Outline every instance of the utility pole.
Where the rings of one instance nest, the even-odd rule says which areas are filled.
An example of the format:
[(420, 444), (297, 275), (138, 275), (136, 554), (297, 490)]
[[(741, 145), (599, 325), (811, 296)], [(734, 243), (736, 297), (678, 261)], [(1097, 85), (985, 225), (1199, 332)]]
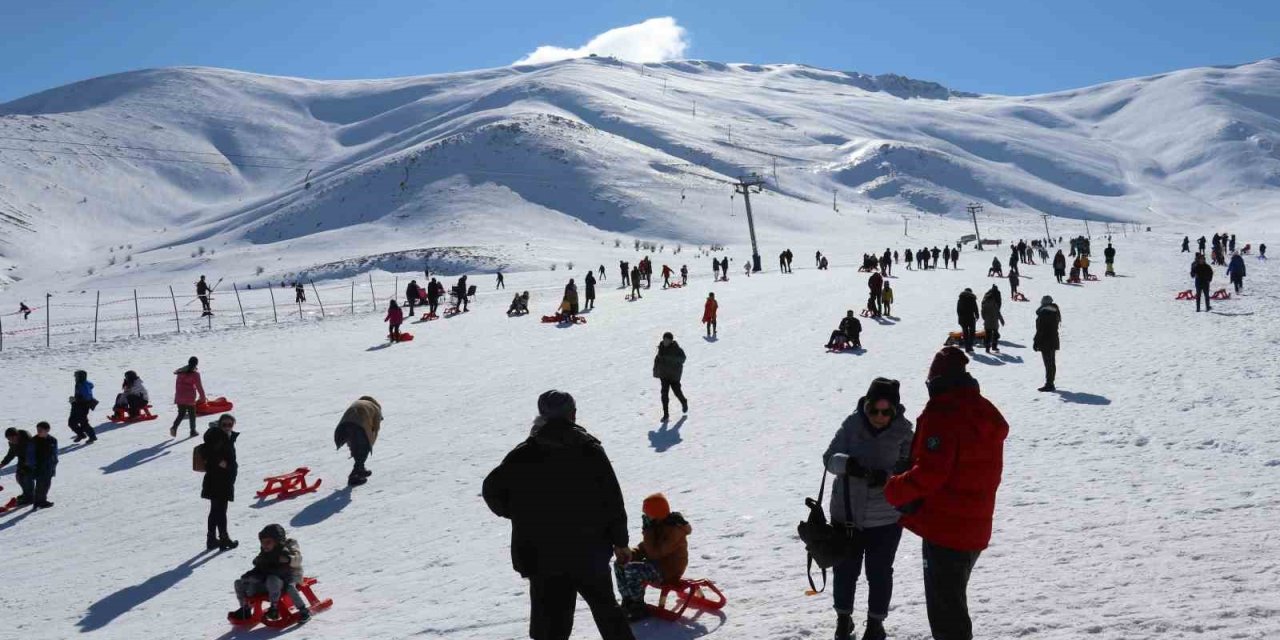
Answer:
[(904, 215), (902, 216), (904, 223), (904, 236), (908, 236), (908, 220), (909, 220), (908, 216)]
[(976, 218), (977, 214), (983, 211), (983, 205), (976, 203), (969, 203), (966, 208), (967, 212), (971, 215), (974, 224), (978, 250), (984, 250)]
[(1042, 214), (1041, 216), (1044, 222), (1045, 229), (1046, 233), (1046, 243), (1051, 237), (1047, 221), (1050, 215), (1046, 214)]
[(1086, 228), (1086, 233), (1087, 237), (1091, 240), (1091, 234), (1089, 230), (1089, 227), (1087, 217), (1084, 221)]
[(747, 176), (740, 176), (738, 183), (734, 185), (735, 192), (743, 195), (746, 210), (752, 249), (752, 271), (757, 272), (761, 271), (761, 259), (758, 248), (749, 196), (752, 191), (758, 193), (763, 190), (764, 180), (757, 174), (753, 173)]
[(833, 188), (833, 211), (838, 212), (837, 199), (836, 201), (837, 195), (837, 190)]

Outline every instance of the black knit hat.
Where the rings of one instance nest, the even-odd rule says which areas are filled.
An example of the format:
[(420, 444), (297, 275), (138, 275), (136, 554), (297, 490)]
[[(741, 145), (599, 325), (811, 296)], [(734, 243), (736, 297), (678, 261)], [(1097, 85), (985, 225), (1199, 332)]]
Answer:
[(871, 383), (864, 397), (868, 405), (874, 404), (877, 401), (883, 399), (889, 400), (892, 406), (897, 407), (900, 403), (900, 383), (896, 380), (878, 377), (871, 382)]
[(537, 403), (539, 415), (548, 419), (568, 419), (576, 410), (576, 405), (572, 396), (568, 393), (552, 389), (543, 393), (539, 398)]

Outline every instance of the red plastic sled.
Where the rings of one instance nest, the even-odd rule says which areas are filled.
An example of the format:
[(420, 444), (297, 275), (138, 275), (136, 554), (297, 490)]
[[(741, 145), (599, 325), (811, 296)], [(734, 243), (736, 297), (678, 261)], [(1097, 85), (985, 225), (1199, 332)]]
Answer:
[(306, 476), (310, 470), (306, 467), (300, 467), (289, 473), (265, 478), (266, 486), (263, 491), (259, 491), (255, 494), (259, 500), (264, 500), (270, 497), (274, 497), (278, 499), (288, 499), (299, 495), (316, 491), (321, 484), (322, 480), (318, 479), (310, 487), (306, 483)]
[[(17, 497), (12, 497), (6, 502), (2, 505), (0, 505), (0, 514), (7, 513), (17, 508)], [(0, 490), (4, 489), (0, 486)]]
[(1179, 292), (1176, 296), (1176, 300), (1192, 300), (1195, 298), (1193, 290), (1186, 290)]
[(861, 317), (873, 317), (874, 313), (871, 310), (867, 309), (863, 309), (860, 313)]
[(855, 346), (847, 342), (841, 346), (836, 348), (829, 347), (825, 347), (828, 353), (843, 353), (847, 351), (851, 351), (866, 350), (860, 346)]
[(1014, 292), (1011, 297), (1013, 301), (1017, 301), (1024, 302), (1028, 301), (1028, 298), (1020, 292)]
[(387, 338), (393, 342), (406, 342), (414, 340), (414, 335), (406, 332), (401, 332), (398, 339), (394, 338), (389, 334)]
[(430, 321), (439, 319), (439, 316), (434, 313), (428, 312), (421, 315), (421, 321)]
[[(660, 590), (659, 599), (657, 605), (647, 605), (649, 612), (655, 617), (668, 621), (678, 621), (688, 608), (692, 608), (697, 611), (720, 611), (727, 603), (727, 599), (714, 583), (708, 579), (690, 580), (686, 579), (674, 584), (648, 585)], [(668, 608), (669, 598), (673, 593), (675, 597)]]
[[(278, 605), (279, 619), (274, 621), (263, 620), (264, 604), (267, 599), (266, 595), (255, 595), (250, 600), (251, 616), (245, 620), (239, 620), (228, 615), (228, 621), (233, 625), (245, 627), (251, 627), (261, 622), (264, 626), (275, 629), (284, 628), (296, 623), (298, 617), (296, 606), (286, 591), (281, 596)], [(297, 586), (300, 593), (307, 600), (310, 613), (315, 614), (328, 609), (333, 605), (332, 599), (327, 598), (321, 602), (314, 593), (313, 588), (317, 581), (315, 577), (306, 577)]]
[[(541, 321), (544, 323), (549, 323), (568, 324), (571, 322), (562, 314), (556, 313), (558, 314), (547, 316), (542, 316)], [(572, 324), (583, 324), (587, 323), (587, 319), (581, 316), (577, 316), (572, 319)]]
[[(954, 331), (949, 333), (947, 340), (944, 342), (944, 346), (958, 346), (963, 344), (963, 333), (958, 331)], [(985, 330), (976, 330), (974, 337), (974, 343), (981, 343), (985, 338)]]
[(210, 399), (203, 403), (197, 403), (195, 408), (198, 416), (204, 416), (219, 413), (226, 413), (234, 408), (233, 403), (224, 397), (217, 397)]
[(1211, 295), (1211, 299), (1216, 300), (1227, 300), (1231, 298), (1231, 294), (1225, 288), (1218, 290)]
[(663, 288), (670, 289), (677, 289), (682, 288), (685, 286), (683, 284), (679, 283), (669, 283), (668, 285)]
[(159, 417), (151, 413), (151, 405), (148, 405), (139, 411), (138, 417), (130, 417), (126, 410), (118, 410), (108, 417), (110, 422), (121, 424), (130, 424), (140, 422), (153, 420)]

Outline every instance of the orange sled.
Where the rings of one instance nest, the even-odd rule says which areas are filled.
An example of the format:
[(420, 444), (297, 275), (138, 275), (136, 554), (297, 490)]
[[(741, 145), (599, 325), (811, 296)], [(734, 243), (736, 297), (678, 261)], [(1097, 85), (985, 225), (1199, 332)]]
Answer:
[(151, 411), (151, 405), (148, 405), (139, 411), (139, 415), (135, 417), (129, 416), (127, 410), (118, 410), (108, 417), (110, 422), (122, 424), (130, 424), (140, 422), (153, 420), (157, 418)]
[(299, 495), (316, 491), (323, 480), (318, 479), (310, 487), (306, 483), (306, 476), (310, 470), (306, 467), (300, 467), (289, 473), (264, 478), (266, 485), (264, 489), (256, 493), (257, 499), (262, 500), (269, 498), (287, 499)]
[(219, 413), (224, 413), (232, 410), (234, 406), (232, 402), (223, 397), (216, 397), (205, 402), (196, 404), (196, 412), (198, 416), (204, 416)]

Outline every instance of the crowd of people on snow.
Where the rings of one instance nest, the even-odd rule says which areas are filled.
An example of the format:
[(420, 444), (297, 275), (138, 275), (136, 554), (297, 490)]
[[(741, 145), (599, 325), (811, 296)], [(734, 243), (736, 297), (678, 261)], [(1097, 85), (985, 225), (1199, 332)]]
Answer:
[[(930, 398), (914, 422), (907, 418), (898, 381), (878, 377), (837, 429), (822, 457), (824, 492), (831, 473), (829, 523), (819, 510), (799, 531), (812, 560), (834, 572), (832, 590), (836, 640), (852, 640), (856, 626), (852, 618), (857, 581), (865, 573), (869, 592), (863, 640), (883, 640), (892, 599), (895, 559), (904, 528), (921, 537), (926, 615), (934, 638), (973, 638), (966, 588), (978, 559), (989, 543), (1008, 425), (967, 370), (981, 320), (984, 351), (998, 355), (1003, 318), (1001, 289), (995, 283), (980, 298), (967, 287), (958, 296), (959, 346), (946, 346), (936, 353), (924, 382)], [(586, 600), (602, 637), (611, 640), (635, 638), (628, 622), (646, 617), (645, 586), (675, 584), (689, 565), (690, 522), (658, 492), (645, 498), (641, 506), (641, 542), (633, 549), (619, 481), (600, 442), (577, 422), (576, 402), (570, 394), (552, 389), (539, 396), (531, 433), (483, 480), (482, 497), (494, 515), (510, 520), (512, 568), (529, 581), (532, 639), (568, 639), (577, 595)], [(238, 471), (236, 417), (224, 412), (201, 434), (196, 427), (197, 406), (207, 401), (196, 356), (174, 372), (176, 413), (170, 436), (187, 420), (190, 438), (200, 437), (192, 467), (202, 474), (201, 498), (208, 501), (206, 549), (224, 551), (239, 547), (228, 531), (228, 506), (234, 499)], [(239, 607), (229, 613), (232, 620), (249, 620), (254, 597), (266, 596), (266, 620), (280, 620), (283, 596), (288, 595), (302, 623), (311, 617), (299, 590), (303, 577), (301, 547), (276, 523), (259, 532), (259, 550), (249, 571), (233, 582)], [(58, 445), (47, 422), (39, 422), (35, 434), (9, 427), (5, 432), (9, 447), (0, 467), (16, 460), (20, 504), (45, 509), (58, 462)], [(347, 484), (363, 485), (373, 473), (365, 466), (382, 427), (382, 406), (371, 396), (360, 397), (345, 410), (333, 434), (336, 448), (346, 448), (354, 463)], [(656, 346), (651, 373), (658, 381), (663, 423), (669, 422), (671, 394), (686, 414), (690, 405), (681, 385), (686, 353), (668, 331)], [(1033, 349), (1042, 355), (1046, 381), (1039, 391), (1054, 391), (1061, 310), (1047, 294), (1036, 309)], [(887, 248), (882, 254), (864, 254), (861, 270), (870, 272), (866, 316), (890, 315), (894, 292), (888, 279), (900, 254)], [(99, 405), (86, 371), (75, 373), (68, 425), (78, 442), (95, 443), (98, 437), (87, 416)], [(1019, 300), (1019, 265), (1050, 261), (1051, 239), (1011, 244), (1007, 275), (996, 256), (987, 275), (1009, 279), (1010, 296)], [(139, 374), (127, 370), (112, 408), (116, 420), (135, 420), (149, 416), (151, 398)], [(1070, 239), (1071, 271), (1060, 246), (1051, 259), (1055, 278), (1070, 285), (1089, 278), (1090, 238)], [(594, 307), (596, 283), (606, 277), (604, 265), (586, 273), (582, 308), (574, 278), (567, 282), (557, 313), (570, 319)], [(1239, 293), (1246, 269), (1234, 235), (1213, 235), (1212, 263), (1223, 265)], [(902, 252), (908, 268), (935, 269), (940, 256), (945, 268), (957, 268), (960, 244)], [(425, 288), (411, 280), (404, 293), (410, 317), (419, 304), (435, 313), (446, 287), (432, 277)], [(635, 266), (620, 261), (621, 288), (629, 287), (634, 300), (652, 284), (653, 261), (646, 256)], [(826, 344), (829, 349), (861, 349), (861, 322), (850, 309)], [(1190, 272), (1207, 312), (1212, 273), (1202, 237)], [(709, 341), (717, 337), (718, 300), (709, 292), (701, 316)], [(406, 315), (394, 299), (386, 316), (394, 340)], [(462, 310), (473, 291), (463, 275), (450, 291)], [(507, 314), (528, 314), (529, 292), (514, 296)], [(729, 259), (713, 259), (716, 282), (727, 280)], [(1109, 241), (1105, 250), (1106, 275), (1113, 276), (1116, 251)], [(212, 289), (201, 276), (197, 291), (206, 310)], [(778, 257), (782, 273), (790, 273), (792, 256), (788, 249)], [(674, 269), (662, 265), (663, 288), (673, 287)], [(826, 270), (829, 258), (817, 251), (815, 267)], [(681, 266), (679, 286), (688, 285), (688, 268)], [(496, 288), (505, 288), (505, 277), (498, 272)]]

